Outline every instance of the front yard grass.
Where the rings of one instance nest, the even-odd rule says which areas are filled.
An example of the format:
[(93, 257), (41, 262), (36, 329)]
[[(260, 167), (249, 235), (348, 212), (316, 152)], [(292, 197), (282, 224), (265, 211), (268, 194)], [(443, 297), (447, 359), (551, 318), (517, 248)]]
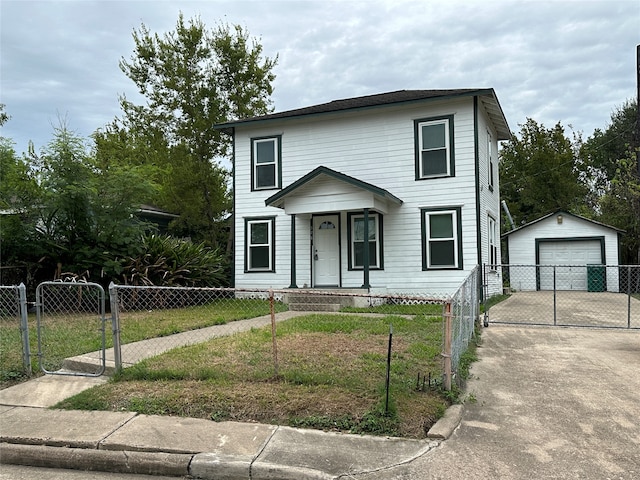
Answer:
[[(123, 344), (182, 332), (269, 314), (269, 301), (256, 299), (218, 299), (202, 305), (176, 309), (164, 309), (121, 312), (121, 340)], [(44, 356), (45, 366), (49, 371), (59, 369), (63, 359), (101, 349), (100, 323), (98, 313), (87, 314), (46, 312), (42, 319), (43, 331), (42, 347)], [(0, 318), (0, 388), (4, 388), (29, 378), (22, 369), (22, 347), (19, 321), (17, 317), (4, 317)], [(28, 319), (30, 345), (32, 356), (32, 374), (40, 375), (38, 363), (37, 323), (35, 314), (30, 314)], [(106, 348), (113, 347), (111, 316), (106, 314)], [(277, 301), (274, 306), (277, 312), (287, 310), (287, 305)]]
[[(140, 363), (119, 373), (108, 383), (86, 391), (59, 404), (56, 408), (122, 411), (134, 411), (146, 414), (186, 416), (221, 421), (225, 420), (276, 424), (348, 432), (423, 438), (430, 427), (444, 412), (448, 404), (448, 397), (440, 388), (441, 371), (442, 320), (440, 316), (408, 316), (392, 315), (371, 317), (351, 314), (313, 314), (277, 323), (277, 376), (270, 327), (257, 329), (174, 350)], [(393, 328), (389, 407), (385, 412), (386, 364), (390, 324)], [(422, 382), (425, 377), (438, 380), (432, 388)]]

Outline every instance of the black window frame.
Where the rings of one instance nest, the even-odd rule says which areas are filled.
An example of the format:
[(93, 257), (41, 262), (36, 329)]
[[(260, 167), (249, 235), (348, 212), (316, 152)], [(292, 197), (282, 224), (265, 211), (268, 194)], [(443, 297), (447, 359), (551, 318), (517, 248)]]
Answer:
[[(347, 221), (348, 267), (348, 271), (360, 271), (364, 270), (364, 265), (358, 266), (354, 264), (355, 260), (354, 219), (364, 219), (364, 214), (360, 212), (347, 212)], [(383, 225), (383, 215), (378, 212), (368, 212), (369, 219), (375, 219), (375, 223), (377, 227), (376, 232), (376, 254), (377, 265), (372, 265), (370, 260), (369, 270), (384, 270)]]
[(488, 214), (487, 221), (487, 234), (488, 256), (488, 262), (490, 266), (491, 270), (496, 270), (498, 263), (498, 258), (499, 238), (497, 227), (498, 227), (498, 223), (494, 217)]
[[(422, 270), (459, 270), (463, 269), (462, 222), (461, 207), (451, 206), (449, 207), (443, 207), (421, 208), (421, 226), (422, 248)], [(431, 265), (431, 261), (429, 253), (430, 239), (428, 234), (430, 223), (427, 219), (433, 214), (443, 214), (447, 213), (455, 213), (455, 225), (451, 225), (454, 233), (454, 259), (458, 261), (452, 265)]]
[[(268, 136), (251, 138), (251, 190), (256, 191), (282, 189), (282, 135), (272, 135)], [(271, 164), (258, 165), (257, 159), (257, 145), (261, 143), (270, 142), (270, 141), (275, 142), (274, 153), (274, 183), (266, 186), (259, 186), (258, 183), (259, 178), (258, 171), (258, 166), (266, 166)]]
[(493, 136), (491, 132), (487, 131), (487, 151), (488, 173), (488, 187), (491, 192), (495, 191), (494, 190), (495, 182), (495, 165), (493, 155), (494, 155), (493, 142)]
[[(414, 146), (415, 150), (414, 154), (415, 172), (415, 176), (416, 180), (424, 180), (447, 177), (455, 177), (455, 146), (454, 123), (454, 115), (444, 115), (435, 117), (423, 118), (414, 120)], [(445, 137), (449, 144), (445, 146), (448, 157), (447, 168), (447, 172), (430, 174), (427, 175), (423, 174), (422, 161), (422, 126), (428, 124), (446, 124), (446, 130)]]
[[(244, 266), (244, 273), (275, 273), (275, 232), (276, 216), (270, 216), (268, 217), (246, 217), (244, 220), (245, 225), (244, 234), (245, 245)], [(253, 247), (264, 246), (264, 244), (258, 245), (253, 245), (250, 243), (251, 235), (251, 225), (265, 223), (268, 225), (268, 232), (269, 242), (266, 244), (269, 248), (269, 264), (266, 268), (252, 267), (250, 260), (252, 258), (250, 249)]]

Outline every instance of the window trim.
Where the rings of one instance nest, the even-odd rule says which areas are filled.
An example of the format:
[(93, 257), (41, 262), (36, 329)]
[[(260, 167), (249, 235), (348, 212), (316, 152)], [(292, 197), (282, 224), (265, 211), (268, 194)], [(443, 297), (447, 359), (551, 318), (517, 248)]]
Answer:
[[(414, 142), (415, 150), (414, 154), (415, 172), (415, 180), (426, 180), (436, 178), (451, 177), (455, 177), (454, 118), (453, 114), (419, 119), (414, 120)], [(422, 149), (422, 126), (426, 124), (445, 124), (445, 133), (447, 161), (447, 172), (428, 175), (422, 175), (422, 161), (421, 157)]]
[[(276, 216), (271, 216), (269, 217), (246, 217), (244, 220), (245, 225), (244, 236), (245, 243), (244, 268), (244, 273), (275, 273), (275, 222)], [(259, 224), (262, 223), (268, 223), (268, 241), (267, 245), (269, 248), (269, 266), (266, 268), (251, 268), (249, 260), (250, 258), (250, 250), (251, 246), (250, 239), (250, 226), (254, 224)]]
[[(422, 270), (463, 270), (463, 264), (462, 233), (461, 207), (435, 207), (431, 208), (421, 208), (421, 226), (422, 248)], [(449, 213), (453, 214), (454, 230), (455, 234), (453, 238), (454, 242), (454, 265), (446, 266), (437, 265), (432, 267), (430, 260), (428, 247), (430, 239), (428, 234), (429, 220), (430, 215), (434, 214), (442, 214)]]
[(498, 237), (497, 232), (497, 223), (496, 219), (492, 216), (488, 214), (488, 221), (487, 225), (488, 231), (487, 235), (488, 255), (488, 263), (493, 271), (497, 269), (498, 261), (498, 251), (499, 245), (497, 242)]
[[(254, 191), (281, 189), (282, 181), (281, 148), (281, 143), (282, 135), (270, 135), (272, 136), (255, 137), (251, 139), (251, 190)], [(258, 165), (257, 160), (257, 144), (273, 140), (276, 144), (274, 154), (275, 158), (273, 163), (275, 164), (275, 185), (261, 187), (257, 186), (258, 175), (257, 170)], [(269, 164), (260, 164), (264, 166)]]
[(488, 187), (491, 192), (495, 191), (494, 190), (495, 182), (495, 167), (493, 159), (493, 145), (492, 136), (491, 132), (487, 131), (487, 152), (488, 174)]
[[(364, 214), (360, 212), (347, 212), (347, 222), (348, 266), (348, 271), (363, 271), (365, 266), (358, 266), (354, 265), (355, 257), (354, 225), (355, 219), (364, 218)], [(368, 215), (369, 219), (374, 219), (376, 227), (376, 255), (377, 265), (370, 265), (368, 270), (384, 270), (383, 239), (383, 215), (377, 212), (369, 212)]]

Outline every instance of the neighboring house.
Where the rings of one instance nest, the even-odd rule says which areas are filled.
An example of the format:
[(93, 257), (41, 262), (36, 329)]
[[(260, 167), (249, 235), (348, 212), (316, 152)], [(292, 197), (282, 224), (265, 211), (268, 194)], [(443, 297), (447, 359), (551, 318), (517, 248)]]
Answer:
[(153, 205), (142, 204), (136, 212), (136, 216), (140, 219), (154, 225), (158, 230), (158, 232), (164, 234), (168, 232), (170, 222), (180, 217), (179, 215), (173, 214)]
[(497, 142), (510, 138), (509, 128), (494, 89), (406, 90), (334, 101), (329, 103), (216, 125), (234, 138), (235, 287), (242, 288), (362, 288), (374, 292), (452, 294), (478, 263), (500, 263), (499, 232), (499, 192)]
[(610, 267), (604, 268), (596, 266), (603, 265), (614, 266), (620, 263), (620, 247), (619, 241), (623, 231), (613, 227), (564, 211), (556, 211), (504, 234), (507, 242), (511, 288), (517, 290), (554, 290), (554, 283), (557, 290), (565, 290), (598, 291), (605, 290), (617, 292), (619, 288), (619, 269)]

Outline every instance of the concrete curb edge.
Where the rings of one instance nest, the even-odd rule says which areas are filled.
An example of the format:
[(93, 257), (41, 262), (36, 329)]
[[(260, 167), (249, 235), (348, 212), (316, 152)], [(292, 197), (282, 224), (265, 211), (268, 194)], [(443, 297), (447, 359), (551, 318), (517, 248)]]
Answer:
[(449, 407), (446, 411), (444, 416), (433, 425), (427, 434), (427, 438), (434, 439), (444, 440), (448, 439), (460, 423), (462, 418), (463, 405), (457, 404)]

